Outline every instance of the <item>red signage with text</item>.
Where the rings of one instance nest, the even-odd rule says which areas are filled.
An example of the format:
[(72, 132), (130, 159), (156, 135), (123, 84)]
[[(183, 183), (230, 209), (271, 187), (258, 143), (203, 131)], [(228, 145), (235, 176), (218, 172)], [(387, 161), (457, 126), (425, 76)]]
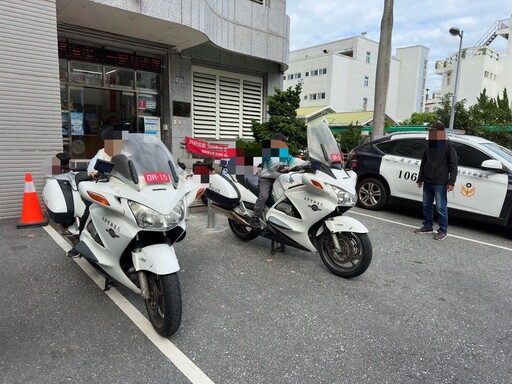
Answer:
[(226, 158), (230, 157), (228, 154), (228, 145), (222, 144), (218, 144), (210, 143), (196, 139), (188, 137), (186, 137), (186, 147), (189, 152), (195, 153), (214, 158)]

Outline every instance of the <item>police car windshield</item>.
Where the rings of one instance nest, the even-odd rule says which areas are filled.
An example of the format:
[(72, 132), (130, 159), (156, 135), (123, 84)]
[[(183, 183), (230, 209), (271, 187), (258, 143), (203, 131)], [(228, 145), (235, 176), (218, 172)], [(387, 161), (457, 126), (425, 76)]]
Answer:
[(140, 190), (141, 184), (152, 181), (154, 182), (173, 183), (176, 187), (179, 175), (184, 172), (179, 166), (171, 153), (160, 139), (152, 135), (147, 135), (140, 133), (124, 133), (122, 140), (122, 148), (119, 154), (112, 157), (112, 162), (115, 165), (110, 175), (121, 180), (135, 189)]
[(337, 143), (327, 123), (323, 122), (316, 126), (308, 126), (307, 130), (307, 134), (309, 155), (312, 159), (329, 167), (334, 163), (342, 160), (340, 151)]
[(512, 164), (512, 151), (495, 143), (482, 143), (482, 146), (488, 149), (501, 157), (505, 160)]

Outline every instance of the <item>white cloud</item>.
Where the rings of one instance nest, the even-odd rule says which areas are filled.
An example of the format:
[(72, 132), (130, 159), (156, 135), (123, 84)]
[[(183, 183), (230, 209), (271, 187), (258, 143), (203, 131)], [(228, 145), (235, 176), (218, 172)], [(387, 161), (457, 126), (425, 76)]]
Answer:
[[(434, 73), (435, 62), (449, 57), (458, 52), (459, 38), (451, 36), (448, 31), (450, 27), (455, 26), (464, 31), (463, 48), (472, 47), (483, 37), (496, 21), (510, 18), (512, 11), (512, 3), (501, 0), (471, 1), (466, 2), (451, 0), (432, 0), (421, 2), (410, 0), (396, 0), (394, 4), (393, 54), (397, 48), (415, 45), (422, 45), (430, 49), (430, 55), (428, 88), (432, 90), (440, 90), (440, 76)], [(384, 2), (383, 0), (287, 0), (287, 13), (291, 19), (290, 42), (290, 51), (354, 36), (366, 32), (369, 39), (378, 41)], [(490, 46), (498, 52), (506, 51), (506, 40), (499, 36)]]

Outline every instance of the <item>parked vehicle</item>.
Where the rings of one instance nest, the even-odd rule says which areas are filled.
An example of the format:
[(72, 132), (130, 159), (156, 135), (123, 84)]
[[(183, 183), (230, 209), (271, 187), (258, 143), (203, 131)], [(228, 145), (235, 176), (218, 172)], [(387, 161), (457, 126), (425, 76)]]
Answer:
[[(184, 239), (186, 232), (185, 216), (190, 205), (202, 191), (191, 179), (187, 179), (172, 155), (159, 139), (141, 134), (128, 134), (123, 136), (122, 151), (109, 162), (98, 160), (96, 167), (99, 176), (93, 181), (85, 172), (72, 172), (56, 176), (47, 181), (43, 190), (43, 199), (51, 220), (61, 225), (67, 234), (75, 234), (79, 237), (74, 249), (106, 277), (105, 290), (114, 281), (143, 296), (151, 323), (157, 332), (163, 336), (169, 336), (176, 332), (181, 322), (182, 300), (178, 274), (179, 266), (173, 244)], [(85, 208), (84, 200), (91, 203), (85, 227), (78, 235), (79, 223)]]
[[(455, 148), (458, 156), (458, 173), (454, 191), (448, 194), (448, 204), (450, 211), (477, 219), (504, 225), (512, 225), (512, 151), (486, 139), (447, 131), (447, 138)], [(358, 180), (356, 188), (359, 206), (371, 210), (381, 210), (393, 199), (401, 199), (422, 202), (422, 191), (416, 184), (420, 164), (428, 133), (423, 132), (391, 134), (356, 147), (349, 155), (345, 168), (357, 172)]]
[[(312, 252), (318, 252), (326, 267), (336, 275), (346, 278), (351, 278), (364, 273), (371, 263), (372, 255), (372, 247), (367, 228), (357, 220), (344, 214), (353, 207), (356, 201), (354, 173), (343, 170), (339, 148), (327, 124), (323, 123), (316, 127), (308, 126), (308, 147), (311, 166), (292, 168), (290, 173), (280, 175), (273, 184), (272, 194), (262, 215), (263, 225), (261, 230), (251, 228), (249, 222), (258, 194), (258, 175), (238, 178), (229, 174), (218, 174), (210, 175), (210, 183), (206, 193), (214, 210), (228, 217), (229, 226), (235, 236), (246, 242), (262, 235), (272, 241), (271, 253), (278, 249), (285, 250), (285, 245)], [(276, 249), (275, 243), (280, 244)]]

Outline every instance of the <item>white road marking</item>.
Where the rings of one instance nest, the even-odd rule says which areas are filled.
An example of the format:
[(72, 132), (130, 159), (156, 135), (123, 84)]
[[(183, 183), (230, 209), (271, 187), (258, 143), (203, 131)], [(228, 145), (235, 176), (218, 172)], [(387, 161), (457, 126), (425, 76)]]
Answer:
[[(512, 251), (512, 248), (502, 246), (490, 243), (484, 242), (469, 238), (460, 236), (454, 235), (450, 233), (449, 236), (455, 238), (476, 243), (483, 245), (489, 246), (505, 250)], [(371, 215), (353, 211), (351, 211), (350, 214), (354, 214), (363, 216), (390, 223), (403, 226), (412, 228), (416, 228), (416, 226), (411, 225), (403, 223), (396, 221), (386, 219)]]
[[(134, 307), (119, 291), (110, 286), (109, 290), (104, 292), (130, 319), (145, 335), (192, 383), (203, 384), (213, 384), (213, 381), (208, 377), (180, 350), (167, 338), (160, 336), (153, 328), (149, 320)], [(105, 280), (88, 262), (81, 258), (75, 258), (74, 260), (101, 289), (103, 289)], [(66, 252), (70, 250), (71, 246), (55, 229), (48, 225), (44, 227), (46, 231), (59, 246)]]

